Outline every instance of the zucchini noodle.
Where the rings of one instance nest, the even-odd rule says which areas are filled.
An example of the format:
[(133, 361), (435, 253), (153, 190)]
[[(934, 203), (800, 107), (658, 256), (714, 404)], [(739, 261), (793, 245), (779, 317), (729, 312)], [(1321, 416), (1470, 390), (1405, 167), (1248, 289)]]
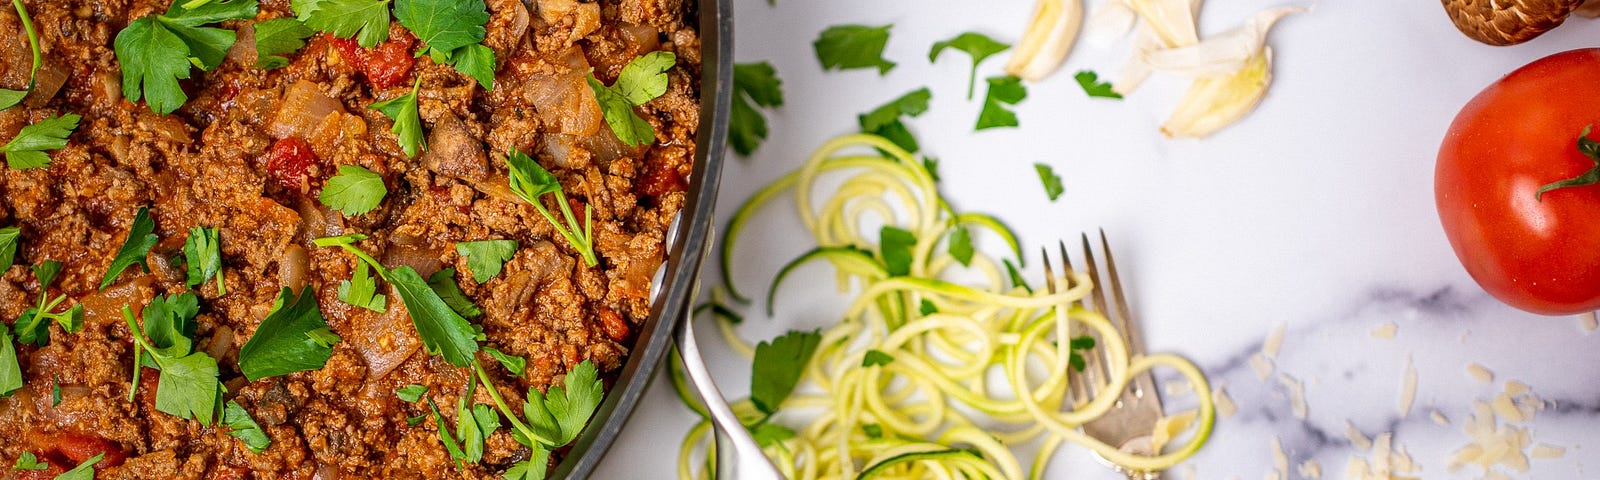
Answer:
[[(955, 212), (943, 201), (929, 172), (908, 153), (882, 137), (849, 134), (826, 143), (802, 166), (756, 192), (735, 214), (722, 243), (723, 288), (712, 289), (719, 320), (735, 316), (720, 306), (724, 296), (743, 302), (750, 298), (732, 283), (732, 245), (752, 216), (785, 192), (793, 191), (801, 220), (819, 246), (782, 268), (771, 287), (775, 291), (794, 267), (823, 259), (834, 266), (842, 286), (857, 281), (862, 287), (839, 323), (822, 331), (820, 345), (803, 371), (800, 388), (782, 404), (782, 419), (765, 419), (749, 400), (733, 402), (734, 411), (749, 425), (805, 418), (792, 436), (766, 443), (764, 450), (790, 479), (1040, 478), (1058, 447), (1071, 441), (1118, 465), (1145, 471), (1165, 470), (1193, 455), (1208, 439), (1215, 413), (1207, 380), (1194, 364), (1172, 354), (1130, 355), (1122, 336), (1103, 315), (1078, 307), (1092, 287), (1089, 276), (1068, 270), (1056, 283), (1073, 287), (1053, 293), (1008, 286), (999, 261), (978, 252), (965, 264), (940, 248), (957, 228), (977, 228), (999, 237), (1021, 262), (1021, 249), (1014, 234), (993, 216)], [(1190, 383), (1198, 404), (1195, 426), (1185, 442), (1147, 456), (1126, 452), (1083, 434), (1078, 427), (1107, 413), (1135, 376), (1158, 367), (1170, 368)], [(1071, 338), (1090, 334), (1098, 340), (1089, 355), (1097, 355), (1107, 373), (1091, 399), (1071, 398), (1066, 382), (1072, 355)], [(703, 419), (683, 438), (677, 472), (682, 480), (710, 478), (715, 454), (709, 421)], [(915, 235), (908, 276), (890, 276), (873, 235), (862, 230), (878, 225), (896, 226)], [(735, 335), (731, 321), (718, 321), (719, 329), (738, 354), (751, 358), (752, 346)], [(674, 367), (673, 388), (690, 408), (705, 416)], [(851, 174), (817, 202), (818, 179), (836, 174)], [(1013, 451), (1024, 444), (1038, 448), (1034, 464), (1024, 468)], [(893, 361), (868, 367), (862, 365), (869, 350), (888, 354)], [(946, 280), (959, 269), (982, 280), (974, 286)], [(845, 149), (876, 150), (879, 154), (839, 154)]]

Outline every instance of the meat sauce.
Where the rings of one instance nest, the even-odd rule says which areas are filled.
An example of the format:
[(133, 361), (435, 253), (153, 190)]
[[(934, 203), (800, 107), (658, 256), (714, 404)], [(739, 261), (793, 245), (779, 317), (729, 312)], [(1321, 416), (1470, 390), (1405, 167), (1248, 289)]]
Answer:
[[(22, 229), (16, 265), (0, 273), (0, 321), (13, 325), (42, 293), (68, 298), (59, 309), (82, 305), (83, 329), (70, 334), (52, 323), (47, 346), (15, 345), (25, 385), (0, 401), (0, 463), (8, 467), (27, 451), (44, 470), (0, 470), (0, 478), (51, 478), (102, 452), (96, 478), (228, 479), (494, 478), (531, 454), (503, 427), (486, 440), (482, 462), (461, 466), (450, 459), (431, 420), (410, 427), (405, 419), (429, 413), (425, 404), (404, 403), (393, 392), (420, 383), (444, 405), (466, 390), (469, 372), (426, 353), (394, 291), (387, 311), (377, 312), (341, 303), (337, 287), (351, 276), (358, 260), (343, 251), (314, 246), (314, 238), (354, 233), (370, 237), (359, 245), (388, 267), (411, 266), (423, 276), (454, 267), (458, 288), (481, 309), (482, 345), (528, 359), (523, 375), (512, 375), (485, 353), (478, 354), (505, 400), (517, 405), (530, 388), (545, 390), (579, 362), (592, 361), (607, 373), (619, 369), (649, 309), (650, 280), (665, 255), (661, 241), (672, 218), (683, 205), (698, 120), (699, 39), (688, 0), (490, 0), (484, 45), (494, 50), (498, 68), (492, 90), (418, 52), (425, 44), (394, 22), (387, 41), (370, 48), (318, 32), (277, 70), (257, 69), (251, 24), (292, 15), (290, 0), (262, 0), (257, 18), (219, 24), (242, 34), (221, 65), (181, 82), (189, 101), (170, 115), (158, 115), (145, 103), (125, 100), (112, 39), (138, 17), (167, 11), (165, 0), (25, 0), (44, 51), (44, 70), (65, 76), (60, 85), (41, 85), (23, 104), (0, 112), (0, 143), (11, 140), (23, 126), (66, 112), (83, 116), (67, 146), (53, 152), (47, 169), (0, 169), (0, 226)], [(155, 296), (183, 292), (200, 297), (194, 347), (217, 358), (226, 399), (244, 406), (273, 442), (263, 453), (253, 453), (223, 427), (175, 417), (154, 408), (161, 372), (146, 367), (133, 393), (134, 343), (120, 312), (125, 305), (137, 312)], [(341, 338), (324, 368), (250, 381), (238, 371), (238, 353), (286, 286), (312, 291), (331, 330)], [(640, 147), (625, 146), (607, 129), (584, 78), (589, 72), (609, 83), (632, 58), (657, 49), (678, 54), (667, 93), (637, 110), (657, 130), (657, 143)], [(513, 149), (525, 152), (558, 177), (575, 212), (591, 207), (597, 266), (590, 267), (535, 209), (509, 192), (504, 156)], [(328, 178), (344, 165), (359, 165), (381, 176), (388, 193), (376, 210), (347, 216), (317, 201)], [(219, 229), (226, 295), (212, 282), (189, 288), (179, 253), (191, 227)], [(407, 93), (420, 82), (419, 111), (430, 149), (412, 158), (402, 153), (388, 118), (368, 106)], [(159, 241), (145, 258), (148, 268), (131, 267), (105, 289), (97, 288), (141, 207), (148, 207)], [(19, 20), (9, 7), (0, 10), (0, 88), (24, 88), (31, 59)], [(454, 246), (461, 241), (515, 239), (521, 246), (499, 275), (480, 285)], [(63, 263), (60, 275), (45, 293), (29, 267), (49, 259)], [(455, 425), (454, 409), (441, 408), (447, 425)], [(473, 403), (493, 404), (483, 387)]]

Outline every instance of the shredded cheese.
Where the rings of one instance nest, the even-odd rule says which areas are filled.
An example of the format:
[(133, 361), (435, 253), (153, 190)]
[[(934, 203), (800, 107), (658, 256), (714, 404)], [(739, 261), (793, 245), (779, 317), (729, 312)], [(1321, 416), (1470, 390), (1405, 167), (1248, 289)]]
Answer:
[(1271, 375), (1274, 369), (1272, 362), (1264, 355), (1259, 353), (1252, 356), (1250, 360), (1250, 364), (1258, 379), (1265, 382)]
[(1280, 322), (1268, 336), (1264, 342), (1261, 350), (1261, 354), (1269, 358), (1276, 358), (1280, 352), (1286, 329), (1286, 323)]
[(1409, 416), (1412, 406), (1414, 402), (1416, 393), (1417, 373), (1411, 358), (1408, 356), (1407, 362), (1403, 376), (1398, 408), (1401, 417)]
[(1385, 339), (1391, 339), (1395, 337), (1398, 327), (1396, 323), (1392, 322), (1388, 322), (1371, 331), (1370, 335), (1374, 338)]
[(1298, 472), (1303, 477), (1311, 479), (1317, 479), (1321, 477), (1322, 473), (1321, 465), (1314, 459), (1310, 459), (1298, 465)]
[(1441, 411), (1435, 410), (1430, 413), (1430, 417), (1435, 424), (1442, 426), (1450, 426), (1450, 421)]
[(1596, 313), (1591, 311), (1580, 316), (1581, 328), (1586, 335), (1593, 332), (1598, 328), (1600, 328), (1600, 320), (1597, 320)]
[(1471, 377), (1484, 384), (1493, 384), (1494, 375), (1492, 371), (1482, 365), (1475, 363), (1468, 364), (1467, 371)]
[(1356, 450), (1363, 451), (1369, 450), (1372, 446), (1371, 441), (1351, 422), (1348, 419), (1346, 422), (1347, 426), (1346, 435), (1352, 445)]
[(1536, 444), (1531, 452), (1531, 457), (1538, 459), (1556, 459), (1565, 456), (1566, 448), (1543, 443)]
[(1219, 384), (1213, 392), (1213, 402), (1215, 403), (1217, 412), (1221, 417), (1226, 418), (1233, 416), (1236, 411), (1236, 406), (1231, 397), (1225, 390), (1225, 384)]
[(1305, 397), (1303, 384), (1298, 380), (1285, 374), (1280, 374), (1278, 378), (1279, 383), (1285, 387), (1288, 393), (1293, 414), (1298, 419), (1306, 419), (1308, 416), (1308, 407)]

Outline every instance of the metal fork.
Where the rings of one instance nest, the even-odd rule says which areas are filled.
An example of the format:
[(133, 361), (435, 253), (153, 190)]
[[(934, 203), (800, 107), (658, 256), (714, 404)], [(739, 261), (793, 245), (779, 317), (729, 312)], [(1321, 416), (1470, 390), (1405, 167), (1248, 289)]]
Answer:
[(739, 420), (715, 384), (706, 366), (694, 332), (692, 312), (683, 319), (676, 333), (676, 341), (688, 379), (705, 406), (714, 426), (715, 433), (714, 454), (716, 458), (716, 479), (753, 480), (780, 480), (784, 478), (771, 461), (767, 458), (750, 433)]
[[(1082, 429), (1085, 434), (1125, 452), (1142, 455), (1154, 455), (1151, 435), (1157, 422), (1164, 415), (1160, 397), (1151, 374), (1147, 370), (1133, 379), (1109, 411), (1100, 417), (1083, 425)], [(1132, 317), (1103, 228), (1099, 233), (1102, 252), (1105, 258), (1105, 276), (1100, 275), (1088, 235), (1082, 234), (1083, 258), (1087, 266), (1086, 271), (1095, 286), (1091, 290), (1092, 309), (1104, 315), (1121, 334), (1131, 358), (1142, 354), (1144, 350), (1138, 324)], [(1091, 330), (1088, 334), (1095, 337), (1097, 348), (1085, 354), (1084, 372), (1069, 371), (1069, 388), (1076, 407), (1086, 403), (1107, 386), (1109, 375), (1103, 355), (1098, 347), (1102, 342), (1097, 333)], [(1101, 458), (1102, 462), (1133, 480), (1159, 480), (1160, 471), (1140, 471), (1121, 466)], [(1048, 252), (1042, 247), (1048, 290), (1053, 293), (1058, 291)], [(1074, 271), (1063, 240), (1058, 245), (1062, 264), (1067, 272)], [(1111, 291), (1113, 304), (1108, 305), (1104, 292), (1107, 286)], [(1074, 287), (1072, 275), (1066, 277), (1067, 289)]]

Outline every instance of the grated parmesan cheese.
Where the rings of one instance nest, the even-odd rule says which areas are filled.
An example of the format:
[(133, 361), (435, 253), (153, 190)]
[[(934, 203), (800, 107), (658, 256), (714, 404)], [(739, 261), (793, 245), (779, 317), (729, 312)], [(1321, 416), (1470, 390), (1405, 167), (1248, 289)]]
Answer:
[(1250, 360), (1250, 364), (1256, 375), (1259, 380), (1264, 382), (1269, 378), (1274, 368), (1270, 360), (1265, 356), (1259, 353), (1252, 356)]
[(1163, 386), (1165, 395), (1172, 397), (1183, 396), (1193, 392), (1193, 388), (1187, 380), (1175, 380), (1165, 383)]
[(1236, 412), (1236, 406), (1228, 393), (1226, 392), (1224, 383), (1219, 383), (1217, 387), (1213, 390), (1213, 401), (1215, 405), (1217, 413), (1223, 418), (1227, 418), (1233, 416)]
[(1369, 450), (1372, 446), (1371, 441), (1351, 422), (1347, 420), (1347, 428), (1346, 435), (1353, 447), (1357, 450), (1364, 451)]
[(1274, 466), (1276, 471), (1273, 473), (1281, 478), (1287, 478), (1289, 461), (1287, 456), (1282, 447), (1279, 437), (1274, 434), (1271, 444), (1274, 461)]
[(1433, 422), (1441, 426), (1450, 426), (1450, 421), (1441, 411), (1435, 410), (1430, 413), (1430, 417)]
[(1277, 357), (1280, 351), (1286, 330), (1286, 323), (1280, 322), (1268, 336), (1264, 342), (1261, 351), (1264, 356), (1271, 358)]
[(1392, 322), (1388, 322), (1378, 327), (1370, 332), (1371, 337), (1382, 339), (1391, 339), (1395, 337), (1398, 327), (1396, 323)]
[(1554, 459), (1563, 457), (1565, 453), (1566, 448), (1542, 443), (1535, 445), (1531, 453), (1531, 457), (1538, 459)]
[(1412, 360), (1408, 355), (1408, 359), (1403, 376), (1398, 408), (1401, 417), (1409, 416), (1416, 394), (1417, 373)]
[(1302, 477), (1310, 479), (1317, 479), (1321, 477), (1322, 471), (1320, 464), (1314, 459), (1310, 459), (1298, 465), (1298, 472)]
[(1591, 311), (1580, 316), (1581, 327), (1586, 335), (1593, 332), (1598, 328), (1600, 328), (1600, 319), (1597, 319), (1595, 312)]
[(1287, 389), (1293, 414), (1298, 419), (1306, 419), (1308, 416), (1308, 407), (1305, 397), (1303, 384), (1299, 381), (1285, 374), (1280, 374), (1278, 378), (1279, 383)]
[(1481, 383), (1486, 384), (1490, 384), (1493, 382), (1494, 376), (1493, 372), (1484, 366), (1477, 363), (1470, 363), (1467, 368), (1469, 375)]

